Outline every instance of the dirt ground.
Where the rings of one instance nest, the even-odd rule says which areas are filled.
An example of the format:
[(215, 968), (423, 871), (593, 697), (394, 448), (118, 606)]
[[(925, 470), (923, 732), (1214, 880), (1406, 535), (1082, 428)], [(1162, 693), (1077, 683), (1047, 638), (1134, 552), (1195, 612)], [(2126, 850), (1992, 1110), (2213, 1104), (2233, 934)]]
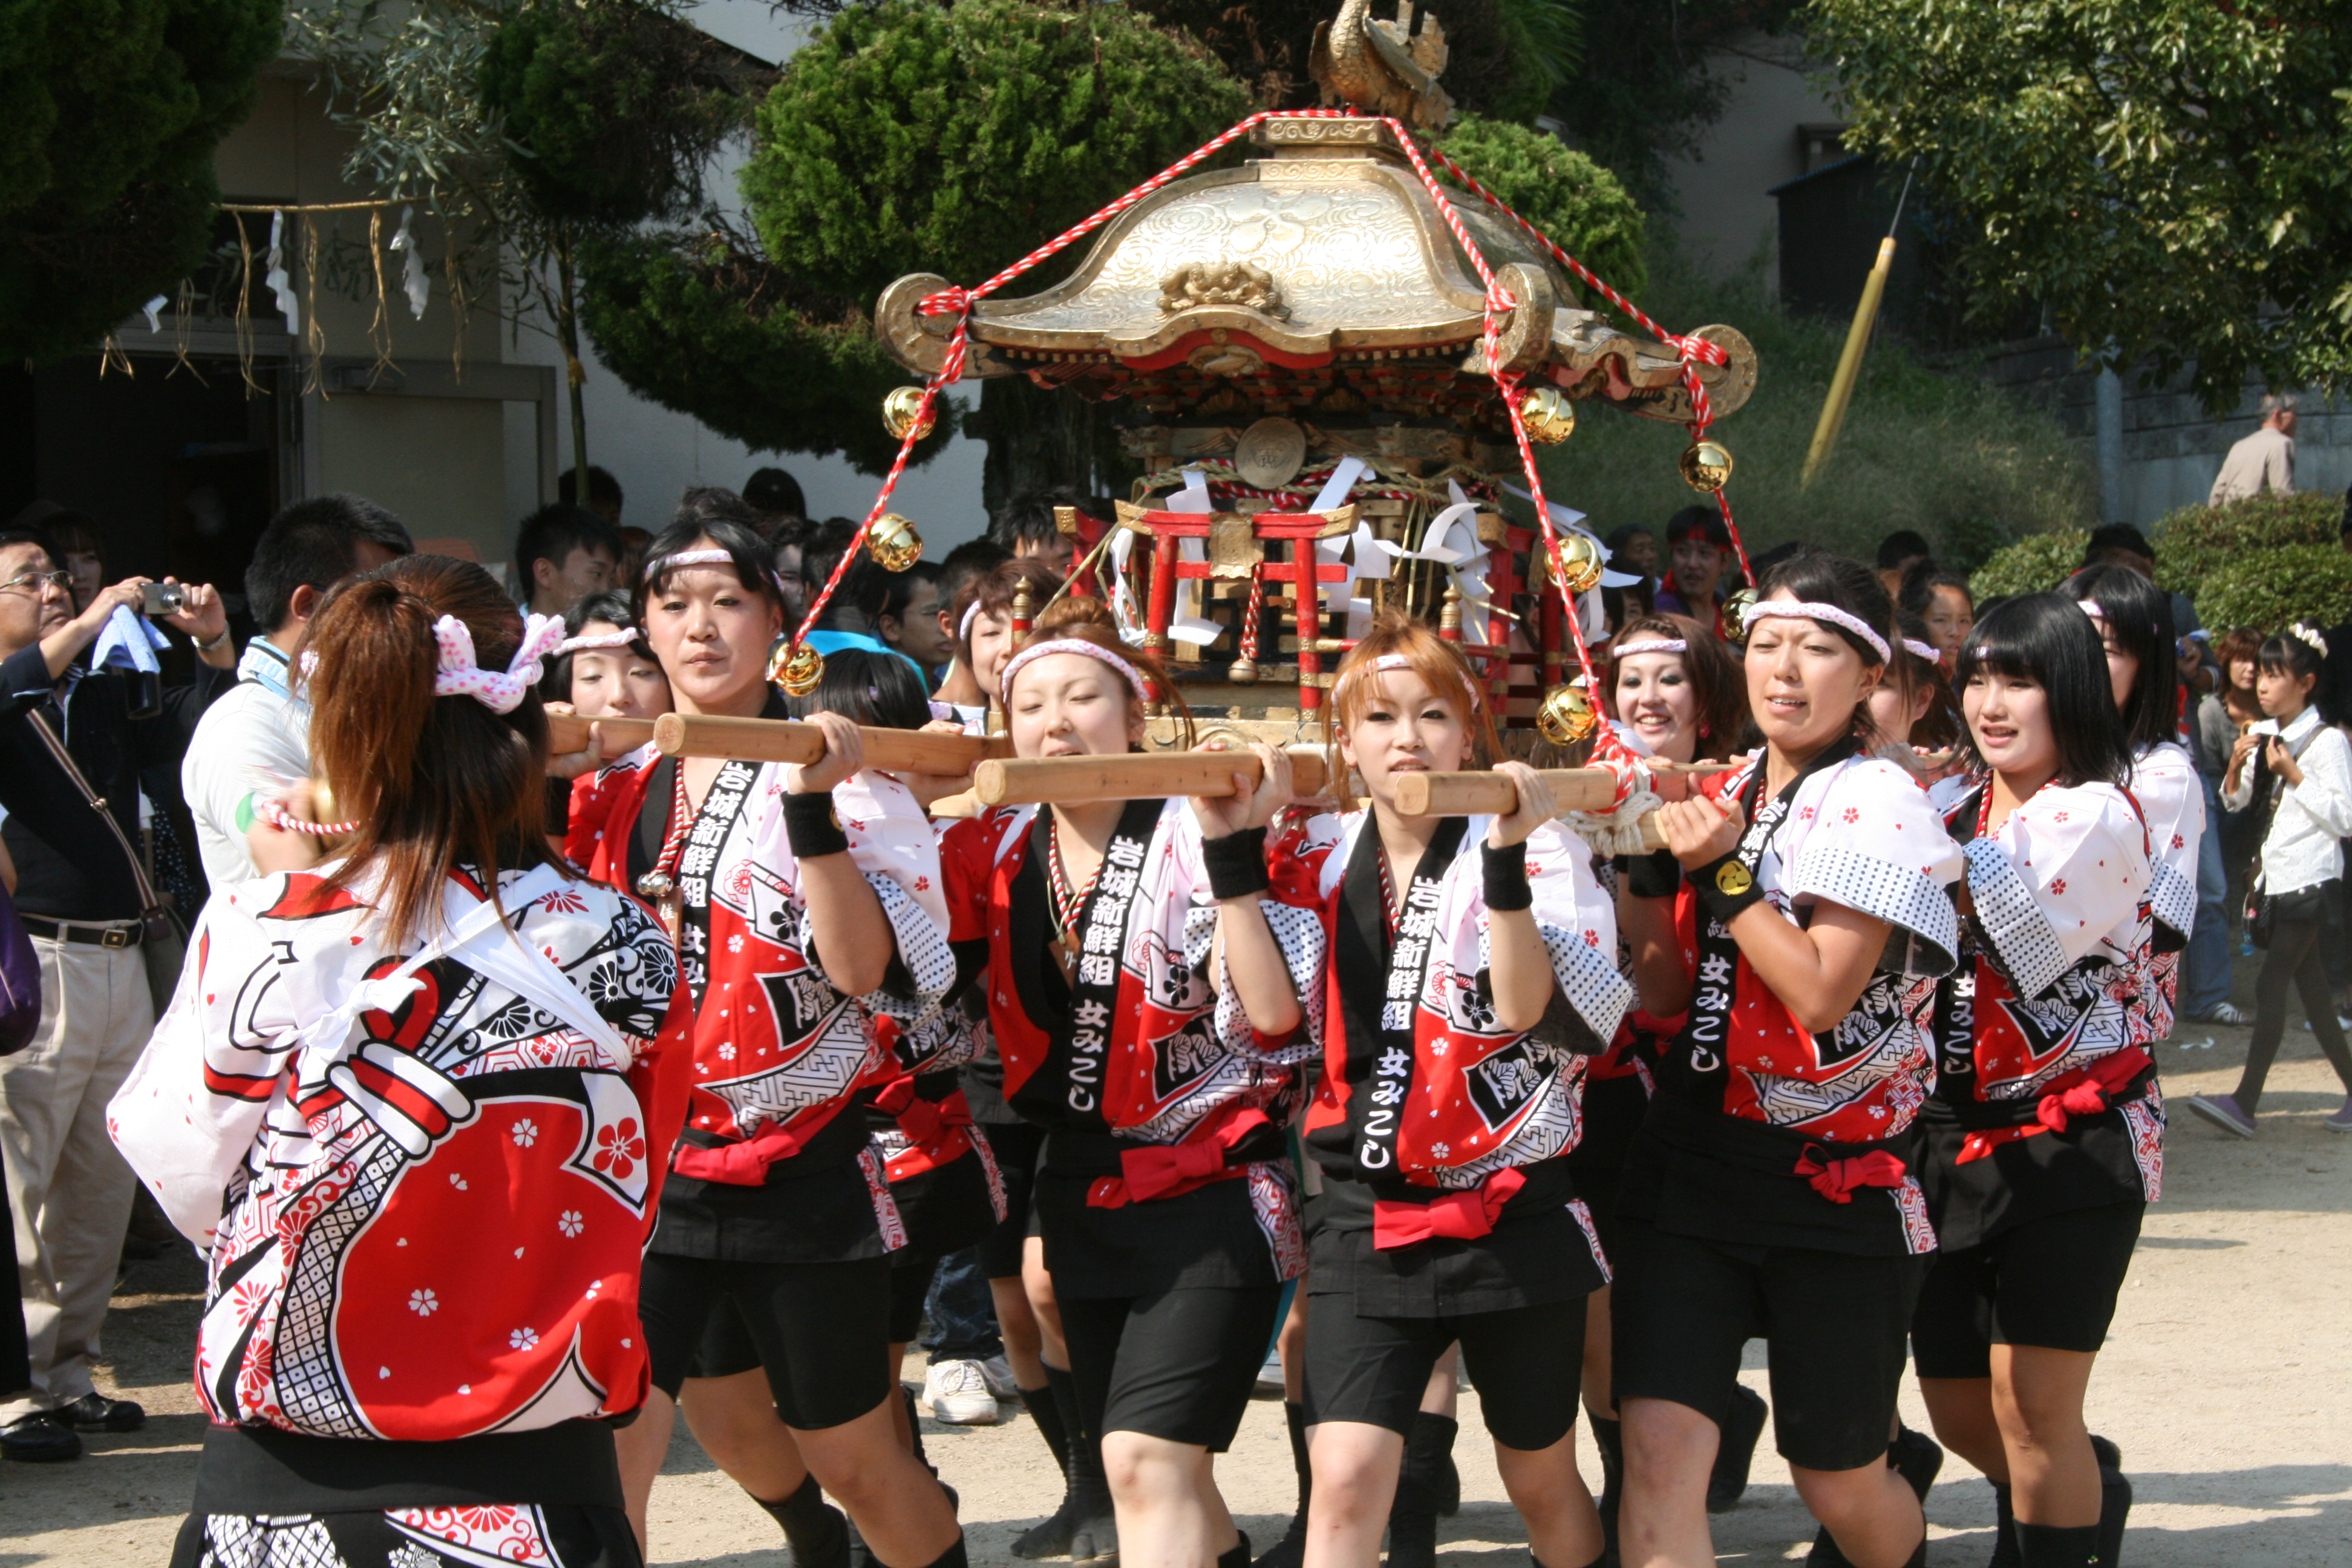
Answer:
[[(2150, 1211), (2112, 1337), (2091, 1388), (2093, 1426), (2120, 1442), (2138, 1498), (2125, 1557), (2136, 1568), (2352, 1565), (2352, 1385), (2344, 1348), (2352, 1310), (2352, 1142), (2320, 1128), (2339, 1093), (2298, 1018), (2265, 1099), (2260, 1139), (2236, 1142), (2175, 1110), (2165, 1201)], [(0, 1568), (115, 1568), (163, 1563), (191, 1493), (201, 1425), (186, 1377), (202, 1278), (187, 1255), (131, 1266), (106, 1329), (108, 1391), (141, 1400), (152, 1414), (142, 1433), (91, 1438), (89, 1455), (72, 1465), (0, 1465)], [(1009, 1542), (1058, 1501), (1059, 1476), (1027, 1418), (1010, 1406), (994, 1428), (924, 1426), (929, 1456), (961, 1494), (975, 1565), (1013, 1564)], [(780, 1532), (703, 1455), (682, 1426), (652, 1501), (653, 1562), (725, 1568), (782, 1568)], [(1448, 1568), (1516, 1568), (1526, 1562), (1523, 1533), (1501, 1490), (1471, 1393), (1462, 1398), (1464, 1509), (1441, 1530)], [(1218, 1472), (1235, 1513), (1260, 1547), (1278, 1535), (1295, 1499), (1280, 1404), (1258, 1400)], [(1745, 1502), (1714, 1522), (1720, 1560), (1747, 1565), (1801, 1560), (1812, 1529), (1768, 1441)], [(1956, 1458), (1928, 1500), (1933, 1562), (1981, 1564), (1990, 1552), (1990, 1493)], [(2189, 1026), (2158, 1051), (2173, 1099), (2232, 1085), (2247, 1032)], [(1748, 1381), (1766, 1388), (1759, 1346), (1751, 1345)], [(1904, 1402), (1908, 1422), (1927, 1426), (1915, 1394)], [(1598, 1480), (1598, 1458), (1585, 1447), (1586, 1474)]]

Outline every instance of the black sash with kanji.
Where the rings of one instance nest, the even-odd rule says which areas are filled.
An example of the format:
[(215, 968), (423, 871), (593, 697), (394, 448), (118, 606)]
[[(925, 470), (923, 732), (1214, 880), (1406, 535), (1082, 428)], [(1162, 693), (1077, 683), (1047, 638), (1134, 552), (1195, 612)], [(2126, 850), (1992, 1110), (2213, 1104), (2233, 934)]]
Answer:
[[(1702, 905), (1697, 916), (1696, 946), (1698, 968), (1687, 1016), (1673, 1050), (1662, 1063), (1664, 1079), (1685, 1098), (1717, 1110), (1721, 1108), (1740, 953), (1726, 924), (1710, 917)], [(1858, 742), (1850, 737), (1829, 747), (1807, 763), (1774, 798), (1759, 805), (1767, 765), (1761, 756), (1736, 798), (1739, 805), (1751, 815), (1734, 856), (1753, 879), (1775, 836), (1787, 818), (1798, 793), (1814, 773), (1843, 763), (1858, 752)]]
[(1378, 827), (1368, 818), (1342, 880), (1341, 920), (1336, 922), (1334, 957), (1349, 1054), (1367, 1048), (1375, 1052), (1372, 1073), (1361, 1089), (1363, 1109), (1356, 1118), (1356, 1163), (1369, 1179), (1397, 1169), (1396, 1142), (1402, 1110), (1411, 1093), (1416, 1044), (1415, 1010), (1426, 989), (1428, 966), (1440, 943), (1436, 917), (1444, 876), (1455, 858), (1467, 825), (1465, 817), (1442, 818), (1414, 870), (1393, 936), (1389, 930)]
[[(1024, 1015), (1051, 1036), (1050, 1072), (1033, 1074), (1013, 1099), (1017, 1110), (1050, 1124), (1104, 1129), (1102, 1096), (1108, 1058), (1120, 1015), (1121, 954), (1149, 846), (1167, 803), (1160, 798), (1128, 802), (1105, 851), (1100, 868), (1067, 932), (1055, 930), (1048, 869), (1051, 808), (1040, 808), (1011, 897), (1011, 932), (1015, 984)], [(1075, 937), (1076, 950), (1067, 979), (1050, 953)], [(1041, 1089), (1054, 1103), (1040, 1102)]]

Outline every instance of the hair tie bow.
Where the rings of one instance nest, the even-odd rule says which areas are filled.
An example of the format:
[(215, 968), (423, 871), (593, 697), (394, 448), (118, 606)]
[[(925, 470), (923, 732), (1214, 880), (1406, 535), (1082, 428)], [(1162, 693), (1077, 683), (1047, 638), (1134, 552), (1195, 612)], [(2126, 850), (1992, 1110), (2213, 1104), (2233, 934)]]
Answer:
[(447, 614), (437, 619), (433, 632), (440, 654), (434, 687), (436, 696), (468, 695), (496, 713), (510, 713), (543, 675), (541, 660), (563, 640), (563, 626), (561, 618), (534, 615), (527, 616), (523, 637), (504, 673), (479, 668), (471, 632), (466, 623)]

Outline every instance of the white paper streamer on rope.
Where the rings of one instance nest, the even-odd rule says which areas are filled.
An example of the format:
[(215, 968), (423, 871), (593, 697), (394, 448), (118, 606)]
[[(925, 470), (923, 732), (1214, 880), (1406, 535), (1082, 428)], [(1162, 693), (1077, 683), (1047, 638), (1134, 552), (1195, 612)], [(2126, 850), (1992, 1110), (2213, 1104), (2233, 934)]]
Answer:
[[(1177, 578), (1168, 636), (1197, 647), (1205, 647), (1223, 635), (1223, 627), (1198, 615), (1199, 580)], [(1184, 470), (1185, 489), (1170, 498), (1164, 510), (1193, 515), (1208, 515), (1213, 512), (1213, 502), (1203, 470), (1194, 468)], [(1180, 561), (1203, 563), (1207, 559), (1205, 541), (1188, 537), (1178, 540)]]
[(168, 295), (158, 294), (141, 307), (148, 323), (148, 330), (152, 332), (160, 333), (161, 328), (160, 314), (169, 302)]
[(397, 231), (389, 243), (388, 249), (404, 255), (403, 286), (414, 319), (423, 319), (429, 299), (429, 280), (421, 252), (412, 230), (413, 208), (412, 205), (403, 206)]
[(1417, 549), (1385, 541), (1374, 541), (1377, 550), (1393, 560), (1426, 560), (1445, 567), (1452, 584), (1466, 601), (1486, 599), (1486, 552), (1476, 537), (1477, 503), (1468, 498), (1454, 480), (1447, 481), (1451, 504), (1428, 520)]
[(273, 212), (269, 240), (266, 257), (265, 284), (273, 291), (278, 307), (286, 321), (288, 335), (299, 337), (299, 304), (285, 263), (283, 247), (285, 215), (283, 211)]
[[(1389, 558), (1379, 548), (1369, 521), (1361, 521), (1352, 534), (1316, 542), (1316, 561), (1320, 565), (1342, 565), (1343, 576), (1318, 585), (1322, 601), (1343, 609), (1343, 638), (1360, 638), (1369, 628), (1372, 611), (1372, 601), (1355, 593), (1359, 579), (1389, 576)], [(1341, 459), (1307, 510), (1327, 514), (1346, 505), (1356, 483), (1370, 468), (1361, 459), (1349, 456)], [(1341, 552), (1350, 547), (1348, 559), (1343, 561)]]

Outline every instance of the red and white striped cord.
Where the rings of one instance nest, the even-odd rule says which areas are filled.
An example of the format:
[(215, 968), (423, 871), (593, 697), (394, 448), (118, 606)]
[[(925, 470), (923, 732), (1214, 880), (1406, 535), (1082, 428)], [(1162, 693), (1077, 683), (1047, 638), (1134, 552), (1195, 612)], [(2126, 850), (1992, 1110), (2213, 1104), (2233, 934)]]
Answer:
[(1255, 663), (1258, 652), (1264, 598), (1264, 564), (1262, 561), (1252, 564), (1249, 592), (1245, 603), (1241, 630), (1239, 658)]
[(278, 831), (305, 834), (323, 838), (346, 837), (357, 833), (361, 825), (355, 821), (324, 824), (294, 817), (282, 799), (270, 798), (257, 800), (254, 814)]

